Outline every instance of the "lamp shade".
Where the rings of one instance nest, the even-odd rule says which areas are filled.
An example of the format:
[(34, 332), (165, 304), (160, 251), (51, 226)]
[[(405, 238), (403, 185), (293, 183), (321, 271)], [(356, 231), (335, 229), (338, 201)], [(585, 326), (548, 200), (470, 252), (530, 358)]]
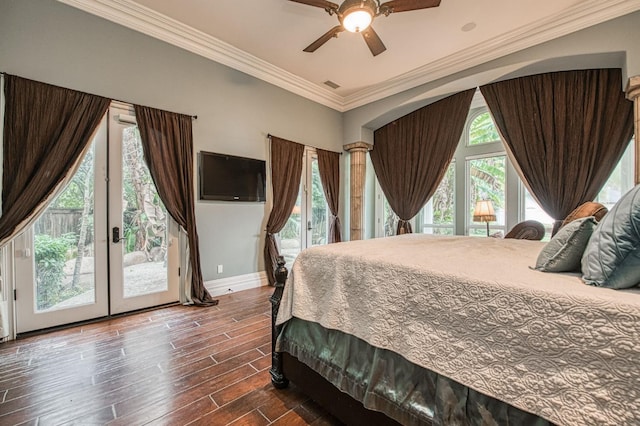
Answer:
[(473, 214), (473, 222), (492, 222), (496, 220), (495, 212), (491, 200), (479, 200), (476, 204)]

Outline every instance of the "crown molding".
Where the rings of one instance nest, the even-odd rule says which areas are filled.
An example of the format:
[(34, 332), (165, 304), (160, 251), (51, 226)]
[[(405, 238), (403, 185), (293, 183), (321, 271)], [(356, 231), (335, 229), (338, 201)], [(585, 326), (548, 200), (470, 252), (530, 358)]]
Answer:
[(237, 48), (227, 43), (141, 5), (131, 0), (57, 0), (60, 2), (119, 24), (235, 69), (298, 95), (341, 112), (350, 110), (435, 80), (521, 50), (624, 15), (640, 9), (640, 0), (586, 0), (562, 13), (533, 23), (524, 27), (476, 45), (403, 74), (344, 97)]
[(342, 111), (343, 97), (308, 81), (257, 57), (241, 50), (225, 42), (130, 0), (57, 0), (62, 3), (92, 14), (176, 46), (247, 74), (301, 96), (334, 109)]

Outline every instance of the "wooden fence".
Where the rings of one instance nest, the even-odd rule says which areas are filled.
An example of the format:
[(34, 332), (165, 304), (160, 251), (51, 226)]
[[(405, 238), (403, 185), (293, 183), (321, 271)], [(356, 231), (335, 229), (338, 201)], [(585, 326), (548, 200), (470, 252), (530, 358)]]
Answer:
[(55, 238), (71, 233), (77, 236), (80, 231), (82, 212), (81, 208), (76, 209), (48, 208), (34, 224), (34, 230), (36, 234), (41, 234), (45, 233)]

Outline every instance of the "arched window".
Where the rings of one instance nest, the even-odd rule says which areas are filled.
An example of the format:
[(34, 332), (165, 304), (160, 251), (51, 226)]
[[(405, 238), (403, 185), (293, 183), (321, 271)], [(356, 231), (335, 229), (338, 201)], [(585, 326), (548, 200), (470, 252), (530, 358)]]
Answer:
[(500, 137), (498, 131), (489, 112), (486, 111), (479, 114), (474, 118), (469, 126), (468, 137), (468, 145), (472, 146), (487, 143), (500, 142)]

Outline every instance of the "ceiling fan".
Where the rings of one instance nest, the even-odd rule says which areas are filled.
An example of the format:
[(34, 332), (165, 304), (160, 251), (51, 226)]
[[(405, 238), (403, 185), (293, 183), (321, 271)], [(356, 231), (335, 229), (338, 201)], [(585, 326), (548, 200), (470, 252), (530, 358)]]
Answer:
[(440, 6), (440, 0), (391, 0), (383, 3), (379, 0), (344, 0), (340, 6), (327, 0), (289, 0), (291, 1), (325, 9), (329, 15), (336, 15), (341, 24), (334, 27), (304, 49), (304, 52), (313, 52), (329, 40), (345, 30), (356, 33), (361, 33), (371, 52), (375, 56), (385, 51), (386, 47), (380, 38), (370, 25), (375, 17), (382, 15), (387, 16), (392, 13), (416, 10)]

